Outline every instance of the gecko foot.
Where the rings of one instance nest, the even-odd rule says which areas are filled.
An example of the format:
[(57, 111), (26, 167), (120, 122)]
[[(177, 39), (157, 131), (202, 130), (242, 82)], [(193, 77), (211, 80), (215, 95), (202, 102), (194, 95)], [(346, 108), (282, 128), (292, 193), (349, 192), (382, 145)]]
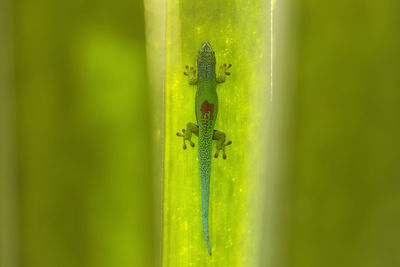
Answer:
[(196, 85), (197, 83), (196, 68), (195, 70), (193, 66), (188, 67), (190, 66), (187, 65), (185, 66), (186, 70), (183, 74), (187, 76), (188, 76), (188, 80), (190, 85)]
[(187, 147), (186, 145), (186, 141), (190, 141), (189, 142), (192, 148), (193, 147), (195, 146), (194, 142), (191, 141), (192, 134), (196, 134), (194, 135), (198, 136), (198, 126), (192, 123), (188, 123), (187, 126), (186, 130), (182, 128), (182, 132), (177, 132), (176, 135), (183, 138), (183, 147), (184, 151)]
[(219, 154), (219, 153), (222, 149), (223, 153), (223, 159), (225, 159), (227, 158), (225, 150), (225, 147), (231, 145), (232, 143), (231, 141), (225, 142), (225, 133), (222, 132), (217, 130), (214, 130), (213, 140), (217, 140), (217, 144), (216, 145), (217, 151), (214, 156), (216, 158), (218, 158)]
[(230, 72), (226, 71), (231, 68), (232, 64), (226, 65), (228, 64), (224, 64), (220, 66), (219, 72), (216, 78), (217, 83), (221, 83), (225, 82), (226, 76), (229, 76), (230, 74)]
[(225, 147), (231, 145), (232, 143), (233, 142), (230, 141), (226, 142), (226, 143), (221, 146), (223, 147), (218, 148), (217, 146), (217, 151), (214, 156), (216, 158), (218, 158), (219, 154), (219, 151), (222, 150), (223, 152), (223, 159), (226, 159), (227, 158), (225, 150)]

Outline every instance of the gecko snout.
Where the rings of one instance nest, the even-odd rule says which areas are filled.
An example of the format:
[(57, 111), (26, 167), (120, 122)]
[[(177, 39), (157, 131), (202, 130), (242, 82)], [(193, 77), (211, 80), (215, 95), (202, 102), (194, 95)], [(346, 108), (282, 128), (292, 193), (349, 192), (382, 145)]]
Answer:
[(209, 41), (205, 41), (202, 46), (201, 49), (202, 52), (211, 52), (213, 51), (211, 45), (207, 42)]

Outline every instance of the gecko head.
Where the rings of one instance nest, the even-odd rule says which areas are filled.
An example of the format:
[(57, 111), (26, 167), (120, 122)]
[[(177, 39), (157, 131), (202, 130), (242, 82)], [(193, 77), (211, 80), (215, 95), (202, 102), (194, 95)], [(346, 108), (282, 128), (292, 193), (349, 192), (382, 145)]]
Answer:
[(215, 64), (215, 53), (212, 49), (211, 45), (206, 41), (205, 41), (200, 48), (198, 58), (197, 56), (198, 63), (204, 62), (213, 63)]

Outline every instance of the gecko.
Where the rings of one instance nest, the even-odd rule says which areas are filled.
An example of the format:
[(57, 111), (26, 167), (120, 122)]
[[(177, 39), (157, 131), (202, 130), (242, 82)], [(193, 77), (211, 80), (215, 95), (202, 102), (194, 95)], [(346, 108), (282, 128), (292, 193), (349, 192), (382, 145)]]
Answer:
[(193, 148), (195, 145), (191, 139), (193, 133), (198, 137), (198, 163), (201, 186), (201, 196), (202, 220), (204, 237), (209, 255), (212, 255), (209, 233), (208, 217), (211, 168), (212, 150), (212, 141), (216, 139), (216, 152), (214, 157), (218, 158), (221, 149), (223, 153), (223, 159), (226, 159), (225, 147), (231, 144), (231, 141), (225, 142), (226, 137), (225, 133), (214, 129), (218, 112), (218, 98), (216, 90), (216, 85), (225, 82), (226, 76), (230, 76), (230, 72), (226, 71), (233, 66), (225, 64), (221, 65), (217, 74), (215, 69), (216, 61), (215, 53), (209, 43), (205, 40), (200, 49), (197, 58), (197, 63), (198, 73), (194, 67), (185, 66), (186, 70), (183, 75), (188, 76), (188, 81), (190, 85), (196, 85), (197, 89), (195, 99), (195, 112), (197, 124), (189, 122), (182, 131), (177, 133), (178, 136), (183, 138), (183, 149), (187, 149), (186, 142), (187, 140)]

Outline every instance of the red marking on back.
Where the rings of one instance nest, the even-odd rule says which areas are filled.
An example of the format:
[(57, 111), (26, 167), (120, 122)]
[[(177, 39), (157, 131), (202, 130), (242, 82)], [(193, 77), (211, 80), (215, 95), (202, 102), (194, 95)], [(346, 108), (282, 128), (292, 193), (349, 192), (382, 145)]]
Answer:
[[(201, 108), (202, 115), (201, 117), (202, 119), (206, 119), (213, 120), (214, 104), (210, 104), (207, 100), (203, 102)], [(208, 118), (208, 112), (210, 112), (210, 116)]]

